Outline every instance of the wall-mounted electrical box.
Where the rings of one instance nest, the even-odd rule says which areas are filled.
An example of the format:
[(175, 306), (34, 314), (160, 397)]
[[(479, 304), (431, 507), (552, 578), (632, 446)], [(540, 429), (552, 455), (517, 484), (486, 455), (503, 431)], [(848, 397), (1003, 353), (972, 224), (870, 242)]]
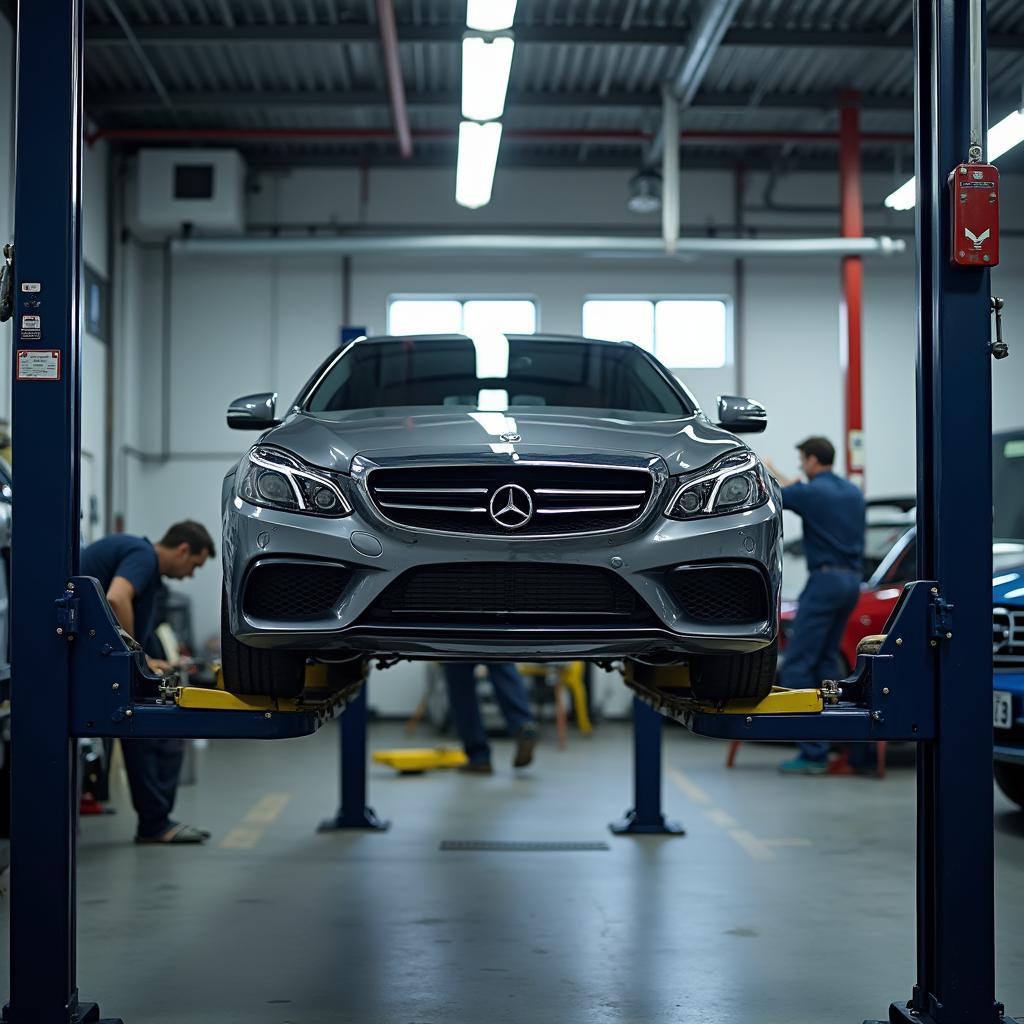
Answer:
[(245, 225), (245, 165), (238, 151), (225, 149), (144, 149), (139, 152), (137, 213), (140, 228), (175, 233), (187, 230), (222, 233), (243, 233)]

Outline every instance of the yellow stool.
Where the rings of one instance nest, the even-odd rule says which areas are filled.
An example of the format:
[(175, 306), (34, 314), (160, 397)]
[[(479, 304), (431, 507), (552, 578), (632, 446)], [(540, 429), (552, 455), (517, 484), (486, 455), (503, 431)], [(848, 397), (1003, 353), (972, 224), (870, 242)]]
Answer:
[(583, 734), (591, 734), (592, 725), (589, 715), (584, 681), (585, 675), (585, 663), (578, 661), (573, 662), (552, 664), (521, 664), (517, 666), (521, 674), (535, 677), (542, 676), (553, 684), (554, 705), (559, 747), (563, 749), (567, 746), (567, 713), (562, 697), (563, 687), (569, 690), (572, 696), (579, 731)]

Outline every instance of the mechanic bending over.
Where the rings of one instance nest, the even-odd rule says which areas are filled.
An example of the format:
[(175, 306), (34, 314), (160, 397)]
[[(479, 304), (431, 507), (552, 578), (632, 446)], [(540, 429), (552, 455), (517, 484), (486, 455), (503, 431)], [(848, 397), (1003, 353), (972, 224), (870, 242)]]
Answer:
[[(785, 477), (766, 459), (765, 465), (782, 486), (783, 508), (797, 513), (802, 519), (804, 548), (810, 576), (802, 592), (780, 675), (782, 685), (791, 688), (817, 688), (823, 679), (834, 676), (836, 654), (847, 621), (859, 598), (865, 537), (865, 501), (859, 488), (833, 473), (835, 447), (824, 437), (811, 437), (799, 444), (800, 468), (807, 481)], [(823, 774), (827, 769), (829, 746), (828, 742), (801, 742), (799, 756), (780, 765), (780, 771), (792, 774)]]
[[(143, 537), (115, 533), (84, 548), (81, 557), (81, 573), (98, 579), (119, 624), (145, 648), (155, 630), (155, 605), (162, 578), (187, 579), (215, 553), (214, 543), (206, 529), (194, 521), (184, 521), (172, 525), (157, 544)], [(184, 756), (184, 739), (134, 738), (120, 740), (134, 808), (138, 816), (135, 843), (203, 843), (211, 833), (170, 820), (174, 803)], [(167, 662), (146, 656), (150, 669), (160, 674), (174, 667)]]

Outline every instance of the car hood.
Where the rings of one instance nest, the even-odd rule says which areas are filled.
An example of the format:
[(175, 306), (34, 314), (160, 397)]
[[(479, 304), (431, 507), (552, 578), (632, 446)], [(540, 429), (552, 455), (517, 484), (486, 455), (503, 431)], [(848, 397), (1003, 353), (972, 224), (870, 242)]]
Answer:
[[(657, 418), (649, 414), (614, 411), (566, 409), (512, 414), (458, 410), (425, 410), (421, 407), (406, 409), (368, 409), (316, 415), (297, 413), (261, 437), (261, 443), (277, 445), (297, 455), (307, 463), (347, 473), (356, 454), (369, 459), (438, 454), (446, 456), (471, 455), (489, 452), (570, 456), (623, 453), (662, 457), (673, 475), (701, 468), (727, 452), (744, 447), (734, 435), (714, 425), (702, 415), (678, 419)], [(502, 434), (517, 434), (522, 438), (511, 445), (502, 439)]]
[(993, 575), (993, 604), (1004, 607), (1024, 608), (1024, 564), (1017, 566), (1003, 567), (997, 568)]

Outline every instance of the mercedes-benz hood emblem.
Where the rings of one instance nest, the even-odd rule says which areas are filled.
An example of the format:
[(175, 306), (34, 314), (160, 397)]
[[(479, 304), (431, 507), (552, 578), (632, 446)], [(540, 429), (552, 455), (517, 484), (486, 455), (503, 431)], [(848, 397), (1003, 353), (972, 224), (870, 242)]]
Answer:
[(489, 504), (489, 512), (493, 521), (508, 530), (520, 529), (529, 523), (533, 517), (534, 511), (533, 501), (527, 489), (515, 484), (506, 484), (497, 488), (491, 496)]

